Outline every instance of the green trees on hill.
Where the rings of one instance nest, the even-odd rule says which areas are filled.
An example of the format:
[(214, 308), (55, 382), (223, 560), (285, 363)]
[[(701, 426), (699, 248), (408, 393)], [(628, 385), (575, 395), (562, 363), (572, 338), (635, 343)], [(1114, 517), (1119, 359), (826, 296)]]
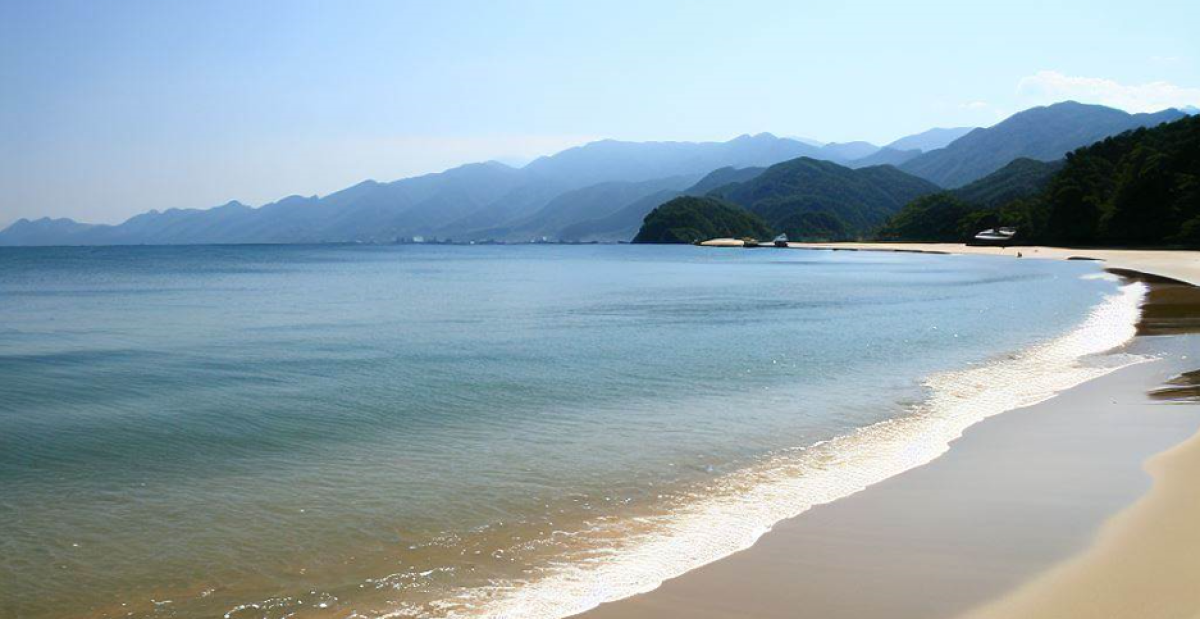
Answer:
[(1200, 120), (1200, 116), (1118, 134), (1072, 152), (1061, 162), (1048, 163), (1019, 158), (991, 175), (951, 192), (937, 192), (933, 185), (888, 166), (853, 170), (831, 163), (802, 158), (778, 164), (751, 179), (716, 188), (707, 197), (668, 202), (647, 217), (636, 242), (687, 242), (720, 236), (768, 236), (773, 232), (784, 232), (794, 239), (850, 239), (875, 231), (881, 239), (916, 241), (968, 241), (980, 230), (1000, 226), (1018, 228), (1017, 243), (1071, 245), (1200, 245)]
[(942, 192), (919, 198), (910, 203), (880, 229), (879, 236), (884, 239), (930, 242), (957, 242), (974, 232), (964, 228), (975, 209), (949, 192)]
[(1151, 245), (1167, 243), (1198, 243), (1200, 238), (1194, 234), (1200, 231), (1200, 117), (1192, 117), (1151, 129), (1141, 129), (1107, 139), (1068, 155), (1065, 167), (1055, 178), (1045, 199), (1046, 225), (1038, 233), (1046, 242)]
[[(872, 231), (914, 198), (937, 191), (937, 186), (888, 166), (853, 169), (801, 156), (709, 190), (705, 201), (667, 202), (649, 216), (634, 242), (688, 242), (720, 236), (769, 236), (781, 232), (796, 240), (846, 240), (860, 238)], [(727, 211), (735, 208), (736, 217)]]
[(1020, 158), (1014, 160), (996, 172), (953, 191), (954, 195), (965, 202), (980, 207), (999, 207), (1017, 199), (1035, 195), (1047, 187), (1056, 172), (1062, 168), (1064, 161), (1048, 162), (1025, 158)]
[(846, 240), (860, 238), (870, 233), (914, 198), (938, 191), (937, 186), (888, 166), (852, 169), (832, 163), (802, 157), (771, 166), (765, 170), (738, 171), (718, 170), (705, 179), (710, 187), (719, 178), (728, 181), (711, 189), (704, 198), (676, 199), (664, 204), (647, 216), (635, 242), (689, 242), (723, 236), (741, 236), (768, 237), (781, 232), (794, 240)]
[(770, 236), (770, 228), (758, 217), (735, 205), (716, 198), (686, 196), (673, 199), (658, 207), (647, 216), (641, 229), (634, 239), (633, 243), (691, 243), (721, 237), (747, 237), (762, 238)]
[[(969, 186), (958, 191), (956, 201), (946, 194), (912, 202), (880, 229), (880, 238), (899, 240), (967, 240), (977, 230), (1002, 224), (1019, 228), (1018, 242), (1034, 244), (1143, 246), (1150, 245), (1200, 245), (1200, 117), (1192, 117), (1150, 128), (1137, 129), (1103, 140), (1068, 154), (1063, 164), (1040, 189), (1020, 195), (1023, 191), (1007, 192), (1009, 200), (1000, 205), (970, 200)], [(1012, 171), (1007, 179), (993, 179), (992, 188), (1004, 186), (1034, 188), (1040, 171), (1031, 166), (1022, 173)], [(991, 195), (996, 193), (983, 186), (974, 195)], [(959, 238), (949, 237), (957, 229)]]
[(867, 235), (914, 198), (937, 191), (939, 187), (929, 182), (904, 173), (891, 166), (881, 166), (853, 169), (829, 162), (802, 157), (774, 165), (750, 180), (717, 188), (708, 194), (739, 205), (761, 217), (775, 230), (785, 233), (792, 239), (831, 240), (847, 240)]

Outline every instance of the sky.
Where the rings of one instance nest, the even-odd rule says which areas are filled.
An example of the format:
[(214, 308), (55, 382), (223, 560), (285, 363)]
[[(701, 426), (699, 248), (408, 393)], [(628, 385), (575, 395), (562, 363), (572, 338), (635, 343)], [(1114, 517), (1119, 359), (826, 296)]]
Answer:
[(205, 208), (236, 200), (256, 206), (290, 195), (323, 195), (366, 179), (388, 181), (491, 158), (517, 164), (595, 139), (720, 141), (758, 131), (830, 141), (868, 140), (880, 144), (936, 126), (987, 126), (1028, 107), (1071, 98), (1140, 112), (1200, 103), (1200, 1), (970, 2), (648, 1), (241, 2), (0, 0), (0, 226), (22, 217), (70, 217), (85, 222), (114, 223), (150, 209)]

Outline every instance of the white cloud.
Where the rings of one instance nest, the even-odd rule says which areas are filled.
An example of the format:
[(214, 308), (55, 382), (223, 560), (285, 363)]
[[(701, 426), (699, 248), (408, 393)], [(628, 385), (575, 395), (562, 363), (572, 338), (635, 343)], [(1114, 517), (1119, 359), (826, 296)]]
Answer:
[(973, 110), (986, 109), (990, 107), (988, 103), (983, 101), (971, 101), (962, 105), (963, 108)]
[(1200, 88), (1182, 87), (1163, 80), (1133, 85), (1124, 84), (1104, 78), (1069, 76), (1056, 71), (1041, 71), (1018, 81), (1017, 93), (1041, 105), (1066, 100), (1074, 100), (1087, 103), (1096, 103), (1133, 112), (1153, 112), (1168, 108), (1200, 104)]

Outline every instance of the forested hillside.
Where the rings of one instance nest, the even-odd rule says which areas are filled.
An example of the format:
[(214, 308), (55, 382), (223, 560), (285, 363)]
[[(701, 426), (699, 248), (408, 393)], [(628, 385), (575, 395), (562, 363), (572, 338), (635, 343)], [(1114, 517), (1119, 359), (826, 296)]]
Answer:
[(771, 234), (767, 224), (758, 217), (737, 206), (712, 197), (683, 196), (672, 200), (658, 207), (647, 216), (643, 226), (632, 242), (637, 243), (691, 243), (719, 237), (748, 237), (761, 238)]
[(937, 185), (904, 173), (891, 166), (875, 166), (856, 170), (828, 162), (805, 158), (800, 158), (772, 166), (751, 180), (718, 188), (708, 194), (735, 203), (760, 216), (776, 231), (786, 233), (791, 239), (840, 240), (858, 238), (872, 231), (914, 198), (938, 191)]
[[(988, 199), (997, 192), (982, 187), (951, 194), (941, 194), (909, 204), (880, 230), (880, 238), (898, 240), (967, 240), (975, 230), (996, 225), (1015, 226), (1019, 231), (1016, 241), (1033, 244), (1144, 246), (1169, 245), (1200, 246), (1200, 117), (1191, 117), (1152, 128), (1142, 128), (1108, 138), (1070, 153), (1041, 190), (1000, 203)], [(1043, 171), (1020, 163), (1028, 174), (1008, 174), (1014, 184), (1034, 182)], [(999, 179), (992, 187), (1003, 186)]]

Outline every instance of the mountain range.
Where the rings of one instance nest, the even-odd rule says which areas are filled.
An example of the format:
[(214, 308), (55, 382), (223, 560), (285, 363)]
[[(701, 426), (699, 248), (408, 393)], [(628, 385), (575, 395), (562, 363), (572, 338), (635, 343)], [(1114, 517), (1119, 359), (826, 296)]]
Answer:
[(924, 153), (898, 166), (903, 170), (936, 183), (944, 188), (956, 188), (981, 178), (1021, 157), (1044, 161), (1060, 159), (1068, 152), (1110, 136), (1141, 127), (1151, 127), (1186, 116), (1180, 110), (1170, 109), (1152, 114), (1130, 114), (1123, 111), (1098, 105), (1089, 105), (1068, 101), (1045, 107), (1032, 108), (1014, 115), (992, 127), (972, 130), (943, 148)]
[[(629, 241), (653, 208), (680, 195), (701, 196), (730, 183), (746, 184), (776, 164), (804, 159), (797, 169), (835, 174), (817, 161), (860, 170), (883, 183), (911, 186), (910, 174), (948, 189), (969, 183), (1022, 157), (1045, 161), (1059, 159), (1068, 151), (1134, 127), (1149, 126), (1184, 116), (1177, 110), (1132, 115), (1112, 108), (1068, 102), (1024, 111), (988, 129), (933, 129), (880, 147), (864, 142), (820, 143), (765, 134), (746, 135), (724, 142), (658, 142), (598, 141), (540, 158), (519, 169), (496, 162), (473, 163), (441, 172), (385, 183), (367, 181), (322, 197), (290, 196), (256, 209), (235, 201), (211, 209), (175, 209), (142, 213), (118, 225), (92, 225), (65, 219), (19, 220), (0, 233), (0, 245), (60, 245), (250, 243), (391, 242), (419, 236), (471, 240), (527, 241), (542, 238), (573, 241)], [(847, 230), (857, 230), (878, 214), (857, 199), (849, 201), (840, 217)], [(727, 198), (738, 204), (749, 186), (731, 192)], [(753, 208), (768, 209), (751, 199)], [(896, 177), (895, 167), (908, 174)]]
[(746, 181), (730, 183), (712, 190), (705, 195), (739, 206), (760, 217), (773, 229), (785, 233), (792, 239), (815, 238), (841, 240), (858, 237), (869, 233), (914, 199), (941, 190), (935, 184), (905, 173), (892, 166), (874, 166), (856, 169), (810, 158), (799, 158), (772, 166)]

